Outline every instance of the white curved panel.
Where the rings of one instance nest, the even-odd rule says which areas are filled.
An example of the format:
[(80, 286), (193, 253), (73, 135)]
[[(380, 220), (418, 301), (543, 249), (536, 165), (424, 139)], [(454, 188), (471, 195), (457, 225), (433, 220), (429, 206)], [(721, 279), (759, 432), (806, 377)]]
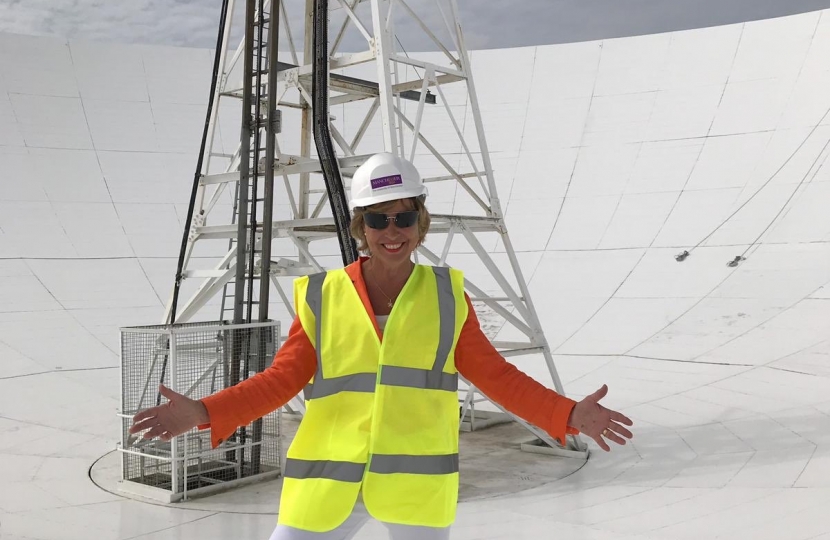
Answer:
[(658, 35), (639, 36), (624, 40), (607, 40), (602, 43), (602, 49), (598, 63), (598, 71), (592, 93), (596, 96), (605, 96), (648, 93), (660, 89), (663, 67), (666, 62), (670, 49), (672, 34), (656, 34)]
[(67, 42), (61, 39), (10, 34), (1, 34), (0, 39), (0, 67), (4, 76), (0, 79), (0, 89), (11, 94), (21, 94), (60, 97), (78, 97), (79, 93), (71, 55)]
[(84, 99), (85, 110), (90, 132), (96, 149), (107, 151), (128, 151), (151, 152), (160, 150), (157, 139), (152, 107), (149, 102), (142, 102)]
[(27, 147), (92, 149), (92, 142), (84, 112), (83, 105), (80, 98), (18, 93), (8, 93), (15, 120)]
[(138, 47), (142, 54), (146, 83), (150, 99), (155, 104), (207, 104), (210, 92), (210, 86), (213, 61), (213, 52), (208, 50), (150, 46)]
[(609, 249), (632, 248), (650, 245), (670, 215), (677, 198), (674, 193), (661, 193), (633, 194), (623, 194), (619, 200), (613, 216), (597, 246), (598, 249)]
[(132, 46), (113, 44), (108, 44), (104, 47), (97, 43), (89, 43), (73, 41), (71, 48), (72, 59), (80, 95), (85, 99), (145, 102), (149, 101), (144, 63), (140, 49)]
[(88, 203), (76, 202), (64, 203), (52, 203), (52, 208), (69, 241), (80, 258), (110, 258), (131, 257), (135, 256), (135, 251), (125, 233), (122, 217), (110, 203)]
[[(730, 81), (747, 81), (772, 78), (785, 79), (797, 77), (801, 71), (805, 58), (813, 44), (820, 20), (824, 17), (822, 11), (794, 17), (785, 17), (761, 21), (745, 26), (741, 36), (741, 45), (731, 70)], [(769, 36), (776, 36), (776, 40), (771, 40)]]
[(23, 138), (16, 120), (13, 107), (9, 98), (8, 93), (0, 93), (0, 146), (5, 154), (10, 147), (21, 147), (25, 145)]
[(722, 86), (730, 79), (731, 71), (744, 29), (744, 25), (730, 25), (718, 27), (700, 29), (694, 32), (678, 32), (672, 34), (669, 54), (664, 65), (661, 89), (672, 90), (717, 85)]
[(143, 307), (161, 305), (158, 298), (152, 291), (138, 260), (111, 259), (98, 261), (92, 260), (66, 260), (58, 262), (46, 260), (37, 260), (28, 262), (33, 272), (66, 310), (125, 306)]
[(192, 179), (195, 170), (196, 156), (185, 154), (156, 152), (150, 153), (106, 151), (98, 151), (98, 157), (101, 170), (107, 181), (110, 197), (114, 203), (189, 203)]
[[(794, 78), (770, 78), (731, 82), (727, 84), (710, 132), (711, 135), (726, 135), (767, 131), (771, 131), (775, 129), (792, 93)], [(819, 119), (813, 119), (814, 123)]]
[(712, 119), (720, 105), (723, 94), (723, 87), (719, 85), (706, 85), (665, 89), (658, 92), (653, 104), (653, 108), (648, 112), (648, 124), (643, 135), (643, 140), (652, 141), (701, 138), (707, 135), (712, 125)]
[(34, 166), (31, 158), (26, 149), (13, 146), (0, 147), (0, 163), (3, 169), (3, 173), (0, 177), (0, 188), (3, 194), (3, 202), (24, 201), (47, 201), (48, 197), (40, 182), (39, 178), (34, 172)]
[(698, 138), (674, 140), (671, 136), (666, 140), (642, 143), (635, 163), (625, 186), (625, 194), (644, 194), (667, 193), (679, 194), (685, 185), (698, 160), (705, 143), (705, 141)]
[(21, 181), (39, 184), (49, 201), (56, 202), (110, 202), (106, 181), (99, 164), (97, 153), (91, 150), (75, 150), (44, 148), (29, 148), (25, 172)]

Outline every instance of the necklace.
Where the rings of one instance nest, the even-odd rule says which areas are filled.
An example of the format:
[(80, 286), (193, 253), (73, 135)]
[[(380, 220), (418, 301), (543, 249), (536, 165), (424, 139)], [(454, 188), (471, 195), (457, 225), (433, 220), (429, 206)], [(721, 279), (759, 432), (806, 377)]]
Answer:
[[(387, 294), (381, 287), (378, 280), (373, 276), (372, 279), (378, 289), (387, 299), (387, 307), (391, 309), (392, 308), (394, 303), (394, 299)], [(397, 295), (394, 296), (397, 297)]]
[(375, 285), (376, 285), (378, 289), (387, 299), (388, 300), (387, 305), (390, 309), (393, 307), (393, 299), (383, 291), (376, 279), (375, 281)]

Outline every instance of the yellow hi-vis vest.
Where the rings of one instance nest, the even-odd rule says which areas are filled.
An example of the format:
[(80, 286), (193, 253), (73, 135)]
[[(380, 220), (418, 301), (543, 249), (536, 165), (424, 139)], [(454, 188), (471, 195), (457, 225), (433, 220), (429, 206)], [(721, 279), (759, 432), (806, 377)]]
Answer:
[(300, 321), (317, 354), (317, 372), (305, 390), (306, 413), (287, 454), (278, 523), (314, 532), (328, 532), (343, 523), (351, 513), (362, 487), (364, 505), (373, 517), (383, 522), (446, 528), (454, 521), (458, 494), (458, 440), (459, 422), (457, 388), (458, 375), (454, 360), (455, 347), (468, 312), (462, 272), (452, 269), (417, 265), (402, 290), (389, 317), (381, 344), (372, 322), (348, 274), (342, 269), (298, 279), (295, 283), (295, 304)]

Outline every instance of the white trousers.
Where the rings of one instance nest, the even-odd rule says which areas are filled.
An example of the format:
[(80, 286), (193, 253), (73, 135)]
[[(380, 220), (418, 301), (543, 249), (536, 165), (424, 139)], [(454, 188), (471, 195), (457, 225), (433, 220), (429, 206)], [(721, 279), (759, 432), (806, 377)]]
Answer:
[[(349, 518), (341, 525), (332, 531), (324, 532), (313, 532), (282, 525), (278, 525), (271, 535), (270, 540), (352, 540), (370, 517), (363, 504), (357, 503)], [(414, 526), (384, 523), (389, 532), (389, 539), (394, 540), (448, 540), (450, 535), (450, 527), (438, 528), (419, 526)]]

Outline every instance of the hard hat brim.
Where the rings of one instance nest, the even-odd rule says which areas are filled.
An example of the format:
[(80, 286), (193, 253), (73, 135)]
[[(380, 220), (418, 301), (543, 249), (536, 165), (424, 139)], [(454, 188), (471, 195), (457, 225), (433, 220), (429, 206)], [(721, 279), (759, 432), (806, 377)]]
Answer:
[(427, 187), (423, 186), (419, 189), (403, 191), (391, 191), (385, 194), (379, 194), (368, 197), (356, 199), (350, 201), (350, 209), (353, 210), (358, 207), (366, 207), (385, 202), (422, 196), (426, 196), (428, 193)]

